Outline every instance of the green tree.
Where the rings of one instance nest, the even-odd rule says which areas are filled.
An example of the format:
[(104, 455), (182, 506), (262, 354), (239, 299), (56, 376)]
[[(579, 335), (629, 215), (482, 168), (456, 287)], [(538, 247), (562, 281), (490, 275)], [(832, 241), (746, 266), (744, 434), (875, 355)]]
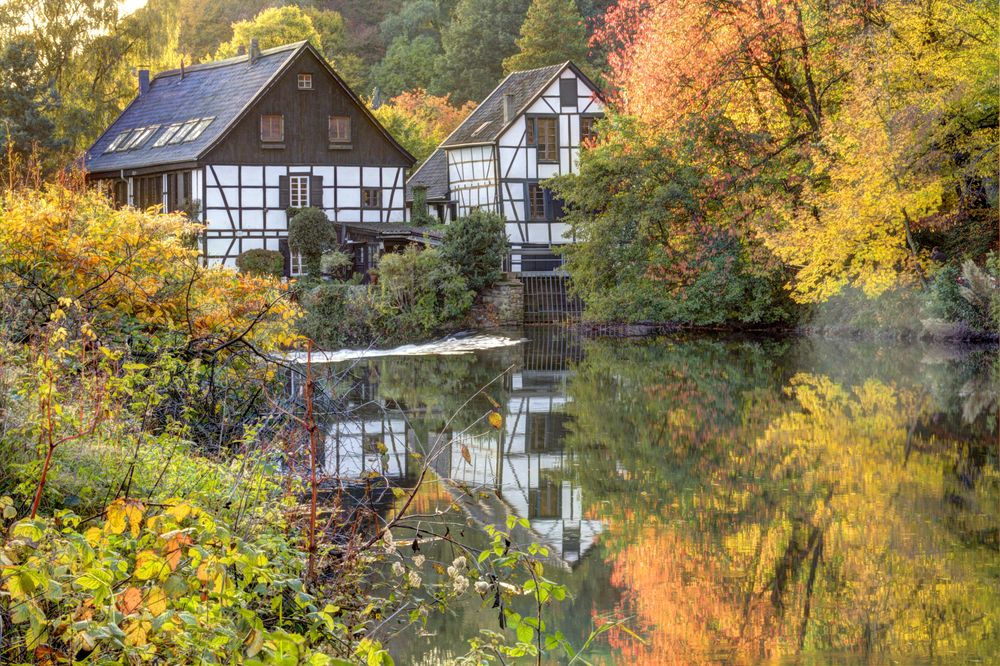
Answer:
[[(792, 310), (783, 290), (784, 270), (741, 222), (749, 213), (740, 197), (719, 197), (719, 182), (734, 183), (745, 192), (768, 183), (738, 178), (742, 173), (740, 162), (729, 160), (722, 147), (735, 140), (727, 122), (711, 119), (695, 122), (683, 137), (664, 137), (637, 120), (612, 116), (603, 124), (601, 144), (582, 153), (578, 173), (549, 181), (568, 206), (566, 218), (577, 241), (565, 250), (573, 289), (584, 299), (588, 316), (596, 320), (627, 321), (674, 321), (697, 325), (774, 322), (788, 320)], [(759, 149), (747, 140), (741, 147), (751, 153)]]
[(9, 149), (25, 155), (36, 147), (43, 151), (53, 151), (63, 144), (54, 137), (55, 125), (47, 114), (55, 101), (51, 90), (47, 90), (35, 80), (37, 56), (32, 50), (30, 40), (23, 38), (8, 42), (0, 51), (0, 152), (5, 153)]
[(436, 40), (430, 36), (422, 35), (411, 40), (400, 36), (392, 41), (383, 60), (372, 69), (371, 78), (386, 97), (394, 97), (406, 91), (417, 89), (430, 89), (434, 81), (435, 67), (441, 54), (440, 47)]
[(586, 66), (588, 53), (586, 29), (581, 15), (574, 0), (533, 0), (527, 12), (526, 18), (520, 29), (520, 36), (516, 42), (519, 52), (504, 60), (503, 65), (506, 73), (546, 66), (570, 60), (579, 66)]
[(311, 17), (298, 6), (290, 5), (282, 7), (274, 7), (265, 9), (251, 19), (236, 22), (232, 25), (233, 35), (229, 41), (220, 45), (216, 52), (216, 58), (234, 57), (241, 47), (246, 48), (253, 39), (257, 39), (261, 49), (266, 49), (308, 39), (318, 50), (323, 50), (323, 40)]
[(503, 75), (503, 60), (516, 51), (515, 41), (527, 10), (527, 0), (459, 0), (451, 22), (442, 35), (443, 56), (440, 60), (436, 78), (436, 89), (449, 91), (452, 102), (480, 101), (499, 83)]
[(477, 292), (499, 280), (502, 274), (503, 260), (507, 251), (507, 237), (504, 218), (499, 214), (476, 210), (465, 217), (459, 219), (448, 225), (441, 253), (444, 258), (455, 266), (467, 281), (469, 288)]
[(65, 153), (51, 156), (50, 163), (64, 163), (70, 159), (70, 153), (84, 149), (109, 125), (136, 93), (135, 69), (141, 66), (154, 70), (177, 66), (179, 59), (176, 49), (176, 0), (151, 0), (141, 8), (124, 16), (117, 0), (8, 0), (0, 16), (0, 48), (16, 40), (27, 40), (35, 57), (31, 80), (53, 87), (59, 103), (50, 105), (45, 113), (55, 125), (55, 137), (67, 148)]

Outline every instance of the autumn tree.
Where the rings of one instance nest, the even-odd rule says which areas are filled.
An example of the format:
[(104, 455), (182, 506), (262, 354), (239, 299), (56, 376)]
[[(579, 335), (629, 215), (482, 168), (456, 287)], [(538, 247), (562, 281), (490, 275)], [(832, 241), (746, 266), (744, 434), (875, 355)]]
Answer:
[(374, 111), (375, 116), (406, 149), (420, 161), (426, 159), (441, 142), (474, 110), (475, 105), (471, 102), (459, 107), (451, 105), (446, 97), (430, 95), (425, 90), (417, 89), (394, 97)]
[[(961, 257), (970, 251), (982, 253), (998, 239), (997, 202), (990, 203), (986, 183), (994, 179), (998, 133), (997, 25), (987, 18), (985, 5), (929, 4), (892, 2), (881, 5), (878, 17), (885, 27), (857, 44), (850, 56), (863, 66), (852, 67), (840, 111), (825, 127), (822, 153), (804, 197), (805, 203), (786, 227), (769, 235), (769, 245), (797, 270), (793, 294), (802, 301), (825, 300), (850, 283), (874, 297), (898, 285), (920, 284), (930, 266), (932, 245), (920, 242), (922, 237), (949, 247)], [(962, 240), (948, 242), (948, 228), (956, 228)]]
[(533, 0), (528, 9), (525, 20), (520, 29), (520, 36), (516, 42), (519, 51), (503, 61), (505, 73), (536, 68), (571, 60), (579, 66), (586, 66), (588, 52), (585, 26), (574, 0)]

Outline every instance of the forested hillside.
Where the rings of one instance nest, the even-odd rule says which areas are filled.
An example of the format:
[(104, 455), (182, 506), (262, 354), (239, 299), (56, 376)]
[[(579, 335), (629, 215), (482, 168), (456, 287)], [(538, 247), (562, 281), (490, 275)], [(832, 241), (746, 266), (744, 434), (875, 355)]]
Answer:
[[(117, 0), (10, 0), (0, 7), (0, 112), (5, 127), (2, 141), (25, 153), (36, 143), (50, 167), (66, 162), (91, 143), (136, 93), (135, 69), (145, 67), (157, 71), (234, 55), (256, 37), (263, 48), (305, 39), (312, 41), (358, 93), (379, 103), (409, 92), (402, 106), (411, 110), (413, 95), (432, 98), (423, 106), (441, 106), (441, 96), (456, 108), (485, 96), (512, 67), (532, 67), (568, 59), (587, 59), (593, 27), (609, 3), (605, 1), (535, 0), (534, 21), (525, 22), (531, 0), (405, 0), (305, 0), (296, 3), (271, 0), (151, 0), (129, 14)], [(410, 121), (424, 130), (434, 124), (411, 114)], [(594, 56), (590, 71), (600, 71), (603, 58)], [(414, 143), (418, 156), (425, 157), (425, 149)]]

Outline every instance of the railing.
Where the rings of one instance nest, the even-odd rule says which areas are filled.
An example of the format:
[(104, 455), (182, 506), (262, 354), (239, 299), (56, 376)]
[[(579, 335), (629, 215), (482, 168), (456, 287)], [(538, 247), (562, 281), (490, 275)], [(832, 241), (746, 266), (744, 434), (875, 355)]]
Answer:
[(524, 285), (524, 323), (559, 323), (579, 320), (582, 310), (582, 301), (568, 293), (568, 278), (562, 267), (563, 258), (547, 246), (526, 246), (514, 244), (505, 259), (504, 270), (515, 274)]

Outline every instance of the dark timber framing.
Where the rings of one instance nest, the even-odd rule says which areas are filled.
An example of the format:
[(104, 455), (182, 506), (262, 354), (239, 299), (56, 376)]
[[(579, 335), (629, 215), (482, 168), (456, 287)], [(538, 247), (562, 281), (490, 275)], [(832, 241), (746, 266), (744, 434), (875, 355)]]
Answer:
[[(405, 223), (404, 174), (415, 160), (385, 129), (317, 51), (306, 42), (300, 43), (158, 74), (88, 151), (86, 162), (90, 180), (107, 182), (117, 192), (127, 191), (127, 204), (137, 204), (135, 184), (146, 175), (163, 175), (163, 205), (177, 205), (178, 192), (169, 192), (168, 183), (190, 183), (184, 209), (196, 211), (205, 228), (201, 242), (206, 261), (233, 265), (240, 252), (260, 248), (279, 250), (287, 232), (288, 176), (309, 175), (309, 204), (323, 209), (333, 222)], [(200, 117), (213, 119), (196, 139), (155, 147), (156, 139), (171, 125)], [(138, 150), (108, 151), (115, 137), (134, 128), (160, 126)], [(261, 116), (281, 114), (284, 132), (280, 142), (262, 142)], [(333, 117), (346, 119), (350, 141), (330, 142), (330, 121)], [(379, 207), (363, 207), (362, 191), (371, 188), (379, 190)], [(311, 87), (299, 88), (301, 74), (311, 75)]]

